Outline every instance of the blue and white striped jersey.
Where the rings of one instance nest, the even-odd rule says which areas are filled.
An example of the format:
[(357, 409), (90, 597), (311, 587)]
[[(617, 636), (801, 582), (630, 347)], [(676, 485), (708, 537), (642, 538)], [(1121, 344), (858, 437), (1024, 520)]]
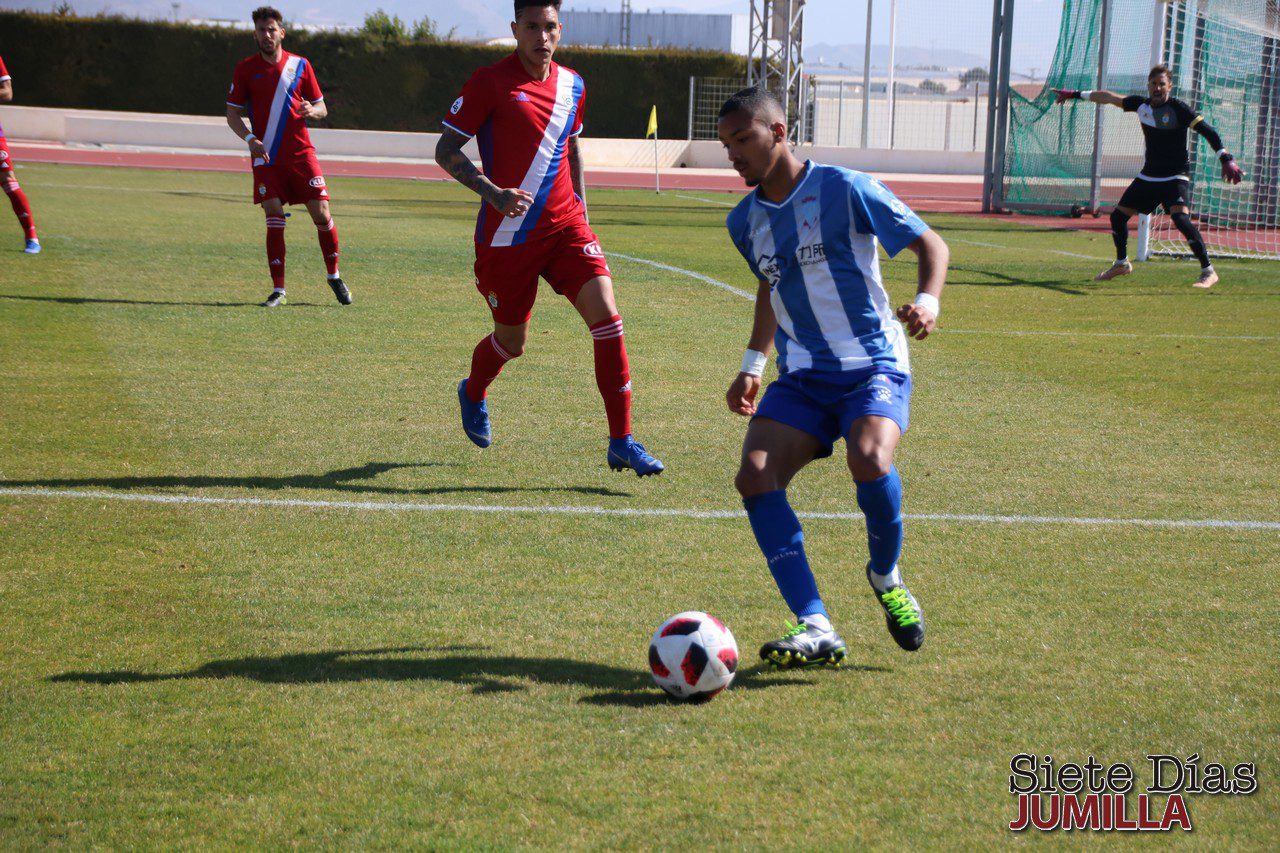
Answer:
[(825, 372), (855, 371), (878, 367), (910, 372), (907, 337), (892, 308), (882, 282), (876, 245), (881, 244), (891, 258), (929, 229), (927, 225), (883, 184), (864, 173), (808, 161), (797, 185), (783, 202), (775, 204), (764, 199), (758, 190), (745, 197), (728, 216), (726, 224), (734, 243), (757, 279), (770, 283), (771, 303), (779, 324), (775, 339), (780, 373), (810, 370)]

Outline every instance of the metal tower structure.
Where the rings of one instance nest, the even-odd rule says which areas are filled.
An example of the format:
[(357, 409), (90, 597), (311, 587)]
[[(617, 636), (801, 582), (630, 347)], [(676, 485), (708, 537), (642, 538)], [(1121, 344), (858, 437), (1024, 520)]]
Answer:
[(632, 47), (632, 42), (631, 26), (632, 22), (632, 7), (631, 0), (621, 0), (620, 21), (620, 39), (619, 44), (623, 47)]
[(750, 4), (750, 26), (748, 48), (748, 85), (762, 85), (775, 92), (782, 101), (787, 114), (792, 140), (797, 143), (808, 141), (810, 137), (808, 100), (804, 74), (803, 49), (803, 17), (805, 0), (747, 0)]

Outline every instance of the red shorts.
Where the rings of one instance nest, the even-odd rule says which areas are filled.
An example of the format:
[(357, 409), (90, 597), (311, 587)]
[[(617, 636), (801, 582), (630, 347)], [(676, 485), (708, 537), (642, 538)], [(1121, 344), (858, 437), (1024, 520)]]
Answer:
[(6, 138), (0, 134), (0, 171), (7, 171), (12, 170), (13, 166), (10, 157), (10, 153), (7, 147)]
[(544, 237), (514, 246), (498, 247), (476, 245), (475, 277), (477, 289), (487, 301), (495, 322), (506, 325), (520, 325), (531, 318), (540, 275), (550, 284), (554, 291), (574, 302), (583, 286), (593, 278), (612, 275), (596, 236), (584, 220)]
[(256, 205), (272, 198), (279, 198), (283, 204), (299, 204), (309, 201), (329, 198), (324, 179), (317, 160), (314, 155), (282, 164), (253, 166), (254, 191), (253, 196)]

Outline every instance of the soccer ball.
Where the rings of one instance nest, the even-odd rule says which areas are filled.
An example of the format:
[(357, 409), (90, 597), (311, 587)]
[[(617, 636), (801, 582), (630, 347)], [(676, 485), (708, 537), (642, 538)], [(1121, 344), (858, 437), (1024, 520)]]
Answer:
[(685, 611), (666, 620), (654, 633), (649, 648), (649, 665), (655, 683), (677, 700), (709, 699), (725, 689), (733, 679), (738, 663), (738, 648), (733, 635), (723, 623), (706, 613), (697, 611)]

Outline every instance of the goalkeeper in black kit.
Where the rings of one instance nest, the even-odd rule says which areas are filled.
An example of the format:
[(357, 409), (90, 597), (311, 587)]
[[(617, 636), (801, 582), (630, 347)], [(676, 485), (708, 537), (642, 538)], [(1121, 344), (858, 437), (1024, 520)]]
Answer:
[(1125, 112), (1137, 112), (1145, 142), (1145, 160), (1142, 170), (1121, 197), (1110, 218), (1117, 259), (1111, 267), (1096, 276), (1096, 280), (1107, 280), (1133, 272), (1127, 253), (1128, 221), (1135, 213), (1150, 214), (1162, 205), (1203, 267), (1194, 287), (1211, 288), (1219, 279), (1211, 263), (1199, 230), (1190, 218), (1190, 161), (1186, 131), (1193, 130), (1205, 138), (1216, 152), (1221, 164), (1223, 181), (1239, 184), (1244, 174), (1224, 146), (1218, 133), (1192, 108), (1183, 101), (1171, 97), (1172, 79), (1168, 65), (1160, 64), (1152, 68), (1148, 76), (1148, 97), (1134, 96), (1123, 97), (1108, 91), (1082, 91), (1054, 89), (1058, 105), (1077, 98), (1121, 107)]

